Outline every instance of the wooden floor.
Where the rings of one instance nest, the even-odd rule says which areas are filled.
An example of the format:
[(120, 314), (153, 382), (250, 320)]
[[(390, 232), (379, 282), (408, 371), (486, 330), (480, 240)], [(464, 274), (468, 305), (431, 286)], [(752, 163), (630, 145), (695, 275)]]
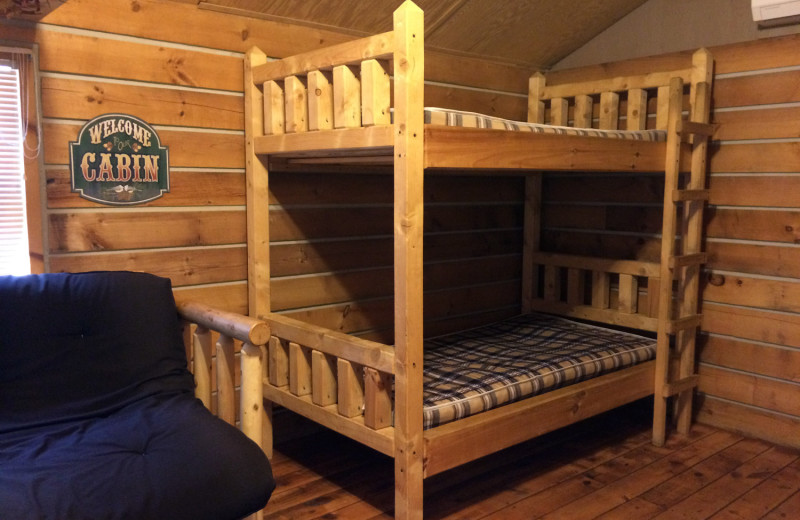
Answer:
[[(637, 403), (623, 410), (610, 413), (426, 480), (424, 515), (426, 519), (588, 519), (800, 519), (800, 453), (698, 424), (688, 436), (671, 435), (665, 448), (651, 446), (647, 403)], [(393, 502), (392, 460), (333, 433), (320, 432), (276, 446), (273, 468), (278, 484), (265, 512), (268, 519), (391, 519)]]

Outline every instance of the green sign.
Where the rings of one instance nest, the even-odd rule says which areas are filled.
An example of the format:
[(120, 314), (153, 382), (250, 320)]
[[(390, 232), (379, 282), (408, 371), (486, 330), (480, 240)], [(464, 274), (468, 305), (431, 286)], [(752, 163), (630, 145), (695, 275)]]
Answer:
[(169, 148), (162, 146), (156, 131), (143, 121), (133, 116), (121, 114), (106, 114), (95, 118), (84, 125), (79, 134), (77, 142), (70, 142), (70, 168), (73, 192), (79, 193), (81, 197), (100, 203), (114, 205), (129, 205), (145, 203), (161, 197), (165, 192), (169, 192)]

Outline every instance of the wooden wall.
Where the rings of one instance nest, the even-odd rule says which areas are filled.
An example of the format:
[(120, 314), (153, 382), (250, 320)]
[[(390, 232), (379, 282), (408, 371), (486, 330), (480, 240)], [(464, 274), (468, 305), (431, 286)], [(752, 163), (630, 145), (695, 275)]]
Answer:
[[(144, 270), (171, 278), (179, 295), (198, 298), (234, 311), (247, 312), (243, 110), (242, 83), (244, 51), (256, 44), (272, 57), (281, 57), (353, 38), (349, 35), (202, 10), (195, 5), (157, 0), (71, 0), (37, 23), (1, 20), (3, 41), (37, 42), (40, 50), (46, 199), (44, 206), (45, 260), (50, 271), (78, 271), (112, 269)], [(360, 307), (347, 302), (366, 298), (374, 309), (391, 295), (391, 282), (373, 283), (386, 269), (386, 246), (391, 243), (389, 176), (361, 175), (345, 183), (352, 199), (342, 198), (340, 184), (318, 176), (275, 179), (274, 186), (284, 199), (274, 201), (276, 287), (274, 309), (303, 313), (308, 305), (336, 305), (313, 311), (314, 318), (329, 323), (337, 312), (345, 330), (385, 328), (387, 323), (365, 324), (358, 321)], [(106, 206), (87, 201), (70, 192), (68, 144), (87, 120), (105, 113), (129, 113), (153, 125), (170, 151), (171, 192), (151, 203), (125, 208)], [(426, 93), (435, 104), (466, 108), (487, 107), (498, 115), (515, 116), (524, 112), (525, 96), (502, 91), (523, 91), (527, 83), (527, 71), (473, 59), (434, 54), (427, 59), (435, 84)], [(464, 189), (472, 193), (471, 202), (486, 206), (486, 215), (461, 219), (467, 207), (447, 207), (447, 187), (431, 193), (445, 205), (431, 225), (445, 235), (449, 225), (466, 240), (471, 229), (519, 227), (519, 215), (508, 206), (508, 188), (480, 188), (472, 181)], [(497, 238), (489, 237), (482, 255), (516, 254), (509, 245), (495, 246)], [(287, 222), (282, 205), (294, 206), (306, 222)], [(446, 301), (459, 298), (451, 294), (440, 301), (444, 315), (458, 314)], [(317, 262), (298, 259), (312, 250), (323, 259)], [(464, 251), (452, 247), (442, 261)], [(439, 240), (441, 244), (456, 241), (453, 234)], [(379, 230), (374, 225), (388, 218), (389, 225)], [(373, 197), (375, 189), (386, 192), (382, 199)], [(363, 242), (346, 237), (369, 236)], [(462, 87), (485, 86), (491, 91)]]
[[(254, 43), (276, 58), (350, 37), (336, 34), (199, 10), (193, 5), (155, 0), (70, 0), (37, 25), (2, 20), (3, 39), (38, 42), (41, 56), (46, 186), (46, 259), (51, 270), (135, 269), (171, 277), (179, 292), (240, 312), (247, 311), (242, 106), (242, 53)], [(700, 354), (700, 420), (786, 444), (800, 445), (800, 244), (800, 71), (799, 36), (712, 48), (717, 61), (713, 120), (719, 124), (710, 162), (711, 207), (707, 227), (710, 260), (703, 295), (704, 326)], [(386, 340), (391, 317), (391, 240), (390, 179), (384, 174), (323, 175), (311, 172), (301, 175), (276, 175), (272, 182), (274, 309), (340, 329)], [(432, 178), (427, 182), (426, 303), (429, 334), (513, 312), (518, 303), (521, 181), (511, 176), (493, 184), (482, 178), (453, 175)], [(67, 146), (87, 119), (110, 112), (130, 113), (154, 125), (171, 151), (172, 192), (155, 202), (131, 208), (116, 208), (90, 203), (69, 192)], [(638, 256), (652, 255), (657, 232), (659, 179), (604, 176), (601, 183), (586, 176), (552, 175), (546, 181), (545, 242), (555, 249), (619, 251)], [(524, 115), (527, 72), (480, 61), (434, 54), (426, 57), (428, 77), (436, 82), (426, 87), (426, 103), (520, 118)], [(561, 78), (590, 75), (599, 70), (641, 69), (676, 57), (666, 56), (559, 72)]]

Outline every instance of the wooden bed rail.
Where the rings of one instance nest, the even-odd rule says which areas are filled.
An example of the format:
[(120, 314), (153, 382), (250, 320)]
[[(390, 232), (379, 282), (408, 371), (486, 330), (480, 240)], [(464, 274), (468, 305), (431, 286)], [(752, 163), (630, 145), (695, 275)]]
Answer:
[(660, 283), (660, 267), (659, 263), (630, 260), (619, 260), (540, 252), (531, 252), (532, 268), (538, 271), (533, 277), (535, 281), (530, 294), (525, 303), (528, 309), (549, 312), (622, 326), (653, 331), (657, 331), (658, 298)]
[[(528, 121), (555, 125), (616, 130), (623, 124), (625, 130), (643, 130), (654, 125), (656, 129), (663, 130), (667, 129), (670, 92), (669, 87), (671, 80), (678, 77), (687, 85), (696, 85), (702, 82), (710, 66), (711, 56), (707, 49), (699, 49), (693, 54), (691, 65), (685, 68), (639, 75), (624, 76), (580, 82), (549, 85), (545, 74), (536, 73), (529, 79)], [(648, 97), (654, 98), (654, 110), (649, 109)], [(649, 116), (655, 116), (655, 122), (648, 125)], [(597, 125), (592, 124), (596, 116), (598, 120)], [(622, 108), (626, 117), (621, 117)]]
[[(272, 332), (268, 347), (267, 376), (264, 382), (265, 394), (268, 399), (280, 403), (287, 399), (294, 400), (295, 409), (322, 423), (349, 420), (353, 422), (345, 429), (355, 438), (391, 455), (391, 429), (393, 418), (392, 398), (394, 365), (394, 351), (390, 346), (337, 332), (273, 313), (265, 318)], [(387, 430), (378, 436), (372, 435), (378, 430)], [(365, 429), (374, 430), (372, 434)]]
[(278, 61), (267, 62), (252, 69), (252, 82), (263, 89), (264, 105), (264, 135), (289, 134), (321, 130), (356, 128), (390, 124), (391, 81), (389, 76), (394, 42), (394, 32), (389, 32), (330, 47), (323, 52), (312, 52)]
[[(236, 407), (236, 382), (235, 341), (243, 342), (240, 353), (241, 375), (239, 417), (241, 431), (258, 444), (262, 446), (264, 418), (263, 398), (261, 385), (262, 373), (262, 351), (270, 336), (269, 327), (264, 321), (216, 309), (200, 303), (189, 301), (177, 302), (178, 311), (184, 322), (184, 339), (187, 353), (191, 353), (192, 367), (196, 385), (195, 394), (209, 410), (213, 408), (212, 401), (213, 392), (212, 373), (216, 372), (216, 415), (230, 424), (235, 424), (237, 420)], [(216, 345), (216, 357), (212, 353), (212, 331), (218, 333)], [(193, 333), (189, 325), (195, 325)], [(212, 369), (215, 357), (216, 367)]]

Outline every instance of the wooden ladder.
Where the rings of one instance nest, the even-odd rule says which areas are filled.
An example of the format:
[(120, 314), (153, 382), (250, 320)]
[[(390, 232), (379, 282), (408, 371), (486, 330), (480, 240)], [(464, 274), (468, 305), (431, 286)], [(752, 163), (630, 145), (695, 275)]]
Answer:
[[(712, 58), (708, 51), (701, 49), (693, 55), (689, 119), (682, 118), (684, 84), (682, 78), (674, 78), (669, 85), (670, 95), (664, 193), (659, 299), (658, 303), (659, 323), (657, 333), (657, 356), (655, 372), (653, 442), (658, 447), (665, 443), (668, 403), (668, 399), (674, 396), (677, 431), (687, 433), (691, 425), (693, 392), (698, 382), (695, 366), (695, 345), (702, 319), (699, 309), (699, 285), (701, 269), (706, 260), (706, 255), (703, 251), (703, 211), (710, 193), (706, 186), (706, 159), (708, 142), (715, 129), (709, 122), (712, 69)], [(691, 147), (691, 163), (688, 175), (681, 177), (681, 143), (689, 143)], [(681, 216), (680, 227), (677, 222), (679, 212)]]

